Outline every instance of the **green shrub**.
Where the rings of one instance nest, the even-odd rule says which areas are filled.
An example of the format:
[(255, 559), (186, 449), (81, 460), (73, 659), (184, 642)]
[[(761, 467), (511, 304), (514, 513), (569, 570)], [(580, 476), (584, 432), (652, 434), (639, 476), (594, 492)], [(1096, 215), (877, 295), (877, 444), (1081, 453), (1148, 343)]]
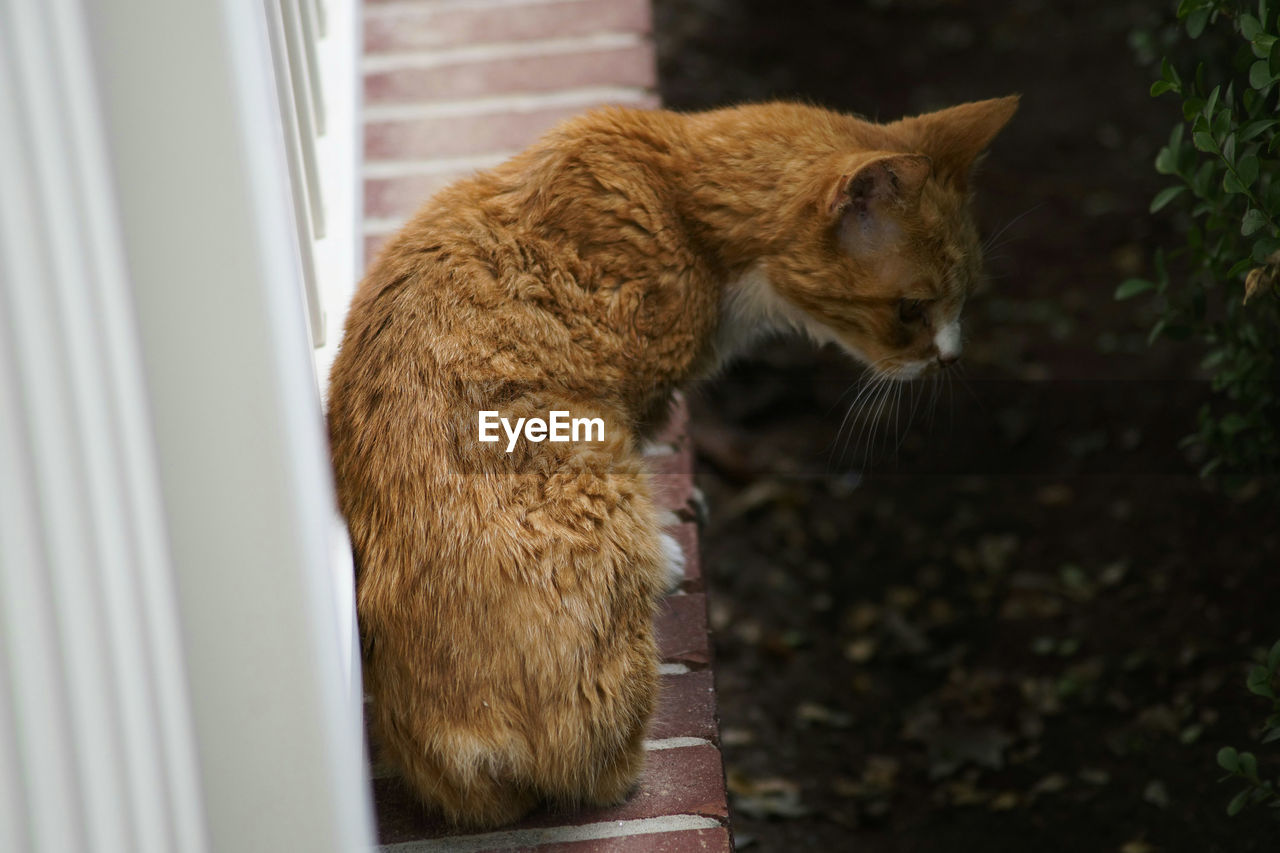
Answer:
[[(1260, 775), (1256, 756), (1250, 752), (1241, 752), (1230, 746), (1221, 748), (1218, 754), (1218, 764), (1230, 774), (1227, 778), (1234, 778), (1245, 783), (1245, 787), (1236, 794), (1227, 807), (1228, 814), (1235, 815), (1247, 805), (1264, 803), (1280, 809), (1280, 780), (1263, 779)], [(1263, 662), (1251, 666), (1247, 678), (1247, 687), (1253, 693), (1270, 701), (1272, 710), (1262, 726), (1261, 743), (1266, 744), (1280, 740), (1280, 694), (1277, 681), (1280, 676), (1280, 640), (1271, 647)]]
[[(1155, 160), (1156, 170), (1177, 180), (1154, 197), (1150, 211), (1175, 210), (1186, 241), (1179, 247), (1155, 252), (1153, 279), (1131, 279), (1119, 284), (1115, 298), (1128, 299), (1144, 294), (1158, 300), (1158, 315), (1148, 338), (1193, 339), (1204, 351), (1202, 366), (1211, 380), (1214, 396), (1200, 411), (1196, 431), (1187, 440), (1202, 454), (1202, 473), (1260, 474), (1280, 471), (1280, 210), (1280, 21), (1280, 0), (1244, 3), (1239, 0), (1182, 0), (1176, 12), (1187, 36), (1198, 43), (1189, 51), (1163, 33), (1160, 43), (1169, 49), (1151, 91), (1155, 97), (1169, 93), (1180, 97), (1182, 116)], [(1195, 57), (1195, 67), (1179, 67), (1182, 53)]]
[[(1154, 197), (1150, 211), (1175, 210), (1184, 240), (1180, 246), (1154, 253), (1154, 279), (1129, 279), (1118, 286), (1115, 298), (1155, 297), (1158, 310), (1148, 341), (1164, 337), (1193, 341), (1204, 350), (1202, 367), (1211, 380), (1214, 398), (1199, 411), (1197, 430), (1187, 439), (1203, 456), (1202, 474), (1271, 474), (1280, 471), (1280, 159), (1280, 0), (1249, 2), (1241, 0), (1181, 0), (1176, 11), (1181, 30), (1194, 44), (1179, 38), (1178, 27), (1135, 34), (1134, 47), (1151, 60), (1161, 52), (1160, 77), (1151, 87), (1152, 96), (1175, 95), (1181, 100), (1181, 118), (1155, 160), (1156, 170), (1177, 180)], [(1224, 746), (1218, 753), (1218, 764), (1244, 786), (1226, 806), (1232, 816), (1253, 803), (1280, 807), (1280, 781), (1263, 778), (1255, 753)], [(1272, 703), (1260, 733), (1263, 745), (1280, 741), (1280, 645), (1279, 641), (1247, 674), (1247, 689)]]

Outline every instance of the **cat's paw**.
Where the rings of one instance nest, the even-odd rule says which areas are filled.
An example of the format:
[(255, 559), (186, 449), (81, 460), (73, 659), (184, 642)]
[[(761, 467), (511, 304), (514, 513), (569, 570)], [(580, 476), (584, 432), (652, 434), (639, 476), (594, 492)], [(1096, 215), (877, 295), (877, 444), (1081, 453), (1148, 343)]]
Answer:
[(685, 555), (679, 542), (669, 534), (664, 532), (660, 534), (660, 540), (664, 555), (666, 567), (665, 580), (665, 591), (669, 593), (676, 591), (685, 579)]

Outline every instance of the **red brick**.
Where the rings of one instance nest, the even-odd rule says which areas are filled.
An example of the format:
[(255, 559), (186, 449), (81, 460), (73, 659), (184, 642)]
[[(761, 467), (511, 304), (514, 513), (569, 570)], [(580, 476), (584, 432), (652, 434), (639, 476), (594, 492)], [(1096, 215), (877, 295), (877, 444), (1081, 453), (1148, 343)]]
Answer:
[(383, 234), (374, 234), (366, 235), (363, 242), (364, 260), (364, 266), (367, 267), (373, 261), (376, 256), (378, 251), (382, 246), (392, 235), (390, 232)]
[(685, 521), (666, 530), (681, 546), (685, 558), (684, 577), (680, 587), (686, 591), (702, 590), (703, 581), (699, 550), (697, 524), (691, 521)]
[(460, 178), (473, 173), (469, 170), (410, 175), (392, 178), (366, 179), (364, 186), (365, 216), (373, 218), (406, 218), (431, 197), (435, 192)]
[(713, 746), (705, 745), (646, 752), (645, 766), (638, 788), (625, 802), (611, 807), (573, 812), (553, 812), (534, 815), (522, 825), (532, 827), (575, 825), (676, 815), (695, 815), (720, 819), (727, 819), (722, 762), (719, 751)]
[(562, 105), (521, 112), (507, 111), (483, 114), (372, 122), (365, 125), (364, 140), (366, 157), (371, 160), (473, 156), (523, 149), (560, 121), (605, 102)]
[(655, 438), (655, 442), (679, 445), (687, 442), (688, 412), (687, 403), (683, 394), (676, 392), (673, 396), (669, 419)]
[(364, 23), (364, 43), (366, 53), (407, 51), (478, 44), (574, 37), (609, 32), (647, 33), (651, 31), (650, 0), (580, 0), (576, 2), (548, 2), (499, 8), (444, 6), (424, 3), (390, 9), (377, 7), (366, 13)]
[(388, 844), (434, 837), (448, 833), (448, 829), (438, 817), (427, 812), (404, 781), (397, 777), (373, 779), (372, 785), (375, 808), (375, 819), (378, 841), (383, 844)]
[(655, 621), (660, 657), (665, 662), (677, 662), (700, 666), (710, 664), (710, 656), (705, 595), (701, 593), (692, 594), (667, 596), (660, 604)]
[(709, 670), (662, 677), (659, 704), (650, 727), (649, 737), (655, 740), (680, 737), (694, 737), (714, 741), (718, 740), (718, 727), (716, 722), (713, 674)]
[(544, 92), (590, 86), (630, 86), (653, 88), (656, 84), (656, 71), (652, 48), (647, 42), (629, 46), (485, 61), (463, 61), (424, 68), (407, 68), (366, 73), (364, 87), (366, 103), (415, 102), (479, 97), (487, 95)]
[(646, 763), (639, 790), (622, 805), (577, 816), (574, 822), (635, 819), (669, 815), (690, 814), (723, 819), (727, 817), (722, 761), (720, 753), (714, 746), (704, 745), (646, 752)]
[(690, 504), (693, 498), (692, 461), (692, 448), (686, 443), (674, 453), (651, 455), (648, 459), (656, 501), (661, 508), (675, 512), (685, 518), (691, 517)]
[(725, 828), (721, 828), (649, 834), (627, 837), (545, 845), (534, 848), (538, 853), (729, 853), (732, 849), (729, 833)]

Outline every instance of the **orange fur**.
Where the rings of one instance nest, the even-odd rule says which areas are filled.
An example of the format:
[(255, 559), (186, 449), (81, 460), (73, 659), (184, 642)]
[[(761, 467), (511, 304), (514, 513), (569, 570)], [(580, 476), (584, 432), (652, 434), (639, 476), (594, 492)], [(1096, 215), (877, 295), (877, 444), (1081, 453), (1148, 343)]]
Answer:
[[(657, 684), (652, 612), (666, 575), (658, 517), (638, 443), (660, 422), (674, 387), (707, 374), (759, 332), (792, 325), (839, 343), (878, 370), (905, 378), (931, 357), (931, 328), (953, 319), (979, 270), (978, 244), (965, 196), (971, 164), (1016, 108), (1008, 97), (881, 126), (814, 107), (777, 103), (694, 114), (606, 109), (566, 122), (515, 159), (437, 193), (382, 251), (357, 291), (331, 377), (329, 425), (340, 505), (349, 522), (357, 561), (357, 598), (373, 729), (381, 748), (426, 802), (460, 825), (491, 826), (517, 819), (539, 801), (596, 804), (620, 801), (637, 779)], [(605, 420), (604, 442), (483, 444), (477, 440), (477, 412), (499, 409), (505, 417), (542, 416), (555, 408)]]

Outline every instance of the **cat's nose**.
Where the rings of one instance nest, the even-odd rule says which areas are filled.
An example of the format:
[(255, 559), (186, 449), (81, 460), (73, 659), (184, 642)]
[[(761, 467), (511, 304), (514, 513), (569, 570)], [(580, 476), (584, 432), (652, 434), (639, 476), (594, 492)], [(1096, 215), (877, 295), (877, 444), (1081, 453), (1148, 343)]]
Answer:
[(953, 320), (940, 328), (934, 337), (934, 348), (937, 354), (937, 361), (941, 366), (946, 367), (952, 365), (958, 360), (962, 351), (959, 321)]

